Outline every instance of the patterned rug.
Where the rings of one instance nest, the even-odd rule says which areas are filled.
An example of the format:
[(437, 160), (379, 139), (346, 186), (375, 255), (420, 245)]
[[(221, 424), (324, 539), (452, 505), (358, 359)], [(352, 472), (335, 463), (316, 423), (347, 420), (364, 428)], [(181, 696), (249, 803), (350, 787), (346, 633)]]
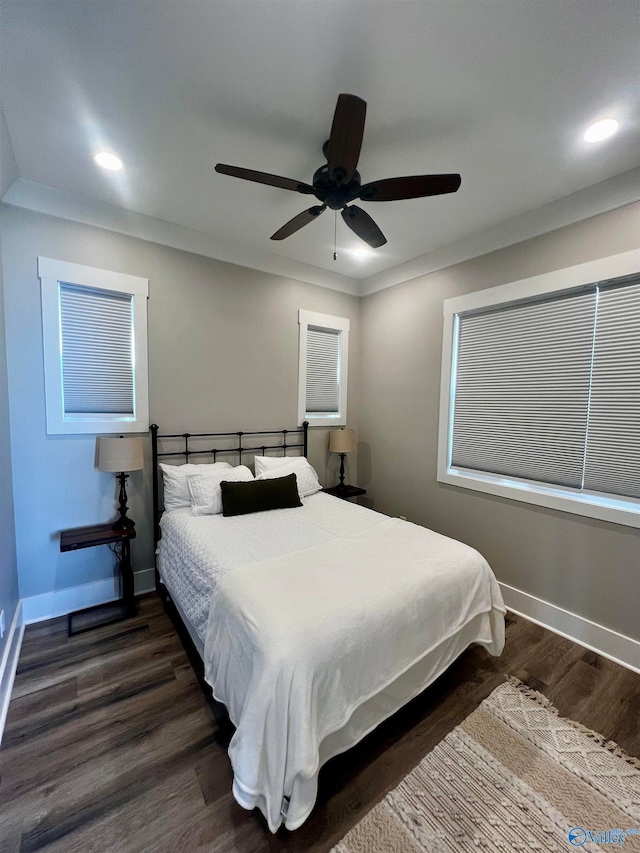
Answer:
[(560, 717), (545, 697), (512, 679), (495, 690), (476, 710), (438, 744), (407, 777), (376, 806), (334, 847), (332, 853), (472, 853), (531, 851), (543, 853), (616, 850), (640, 851), (640, 760), (625, 755), (614, 743), (574, 722)]

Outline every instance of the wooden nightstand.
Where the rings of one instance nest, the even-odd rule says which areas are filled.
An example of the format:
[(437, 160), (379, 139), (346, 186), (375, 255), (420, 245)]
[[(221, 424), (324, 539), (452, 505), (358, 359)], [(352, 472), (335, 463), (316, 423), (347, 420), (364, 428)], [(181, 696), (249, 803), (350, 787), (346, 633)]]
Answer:
[(366, 494), (366, 489), (360, 488), (356, 486), (346, 485), (341, 489), (339, 486), (324, 488), (321, 491), (345, 500), (349, 500)]
[[(72, 636), (97, 627), (110, 624), (136, 615), (137, 611), (134, 596), (134, 582), (130, 556), (130, 541), (136, 537), (135, 529), (129, 530), (113, 530), (111, 523), (62, 530), (60, 534), (60, 551), (64, 552), (102, 545), (107, 545), (115, 553), (122, 578), (122, 598), (114, 602), (110, 602), (70, 613), (68, 617), (68, 635)], [(88, 615), (99, 610), (115, 611), (115, 615), (108, 615), (105, 621), (92, 622)], [(73, 629), (73, 617), (78, 617), (86, 626)]]

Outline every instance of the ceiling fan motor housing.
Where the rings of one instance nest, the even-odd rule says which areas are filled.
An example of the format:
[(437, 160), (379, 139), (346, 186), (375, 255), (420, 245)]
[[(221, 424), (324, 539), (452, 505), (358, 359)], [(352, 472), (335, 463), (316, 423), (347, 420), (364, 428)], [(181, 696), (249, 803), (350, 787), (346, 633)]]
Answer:
[(316, 171), (313, 177), (314, 194), (318, 200), (324, 203), (330, 208), (336, 210), (342, 209), (347, 203), (357, 197), (361, 183), (361, 179), (360, 174), (356, 171), (353, 177), (346, 185), (329, 176), (328, 165), (325, 164)]

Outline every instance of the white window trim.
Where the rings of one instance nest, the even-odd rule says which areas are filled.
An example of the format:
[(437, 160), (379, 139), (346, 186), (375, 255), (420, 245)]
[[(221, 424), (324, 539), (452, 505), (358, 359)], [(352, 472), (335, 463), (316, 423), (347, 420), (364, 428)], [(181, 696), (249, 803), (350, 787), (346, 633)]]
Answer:
[[(345, 426), (347, 421), (347, 391), (349, 335), (350, 319), (299, 309), (299, 372), (298, 395), (298, 422), (303, 423), (306, 419), (311, 427), (320, 426)], [(340, 331), (340, 391), (339, 410), (336, 414), (306, 413), (306, 375), (308, 326), (315, 326)]]
[[(38, 275), (41, 281), (47, 434), (85, 434), (146, 432), (149, 427), (147, 326), (148, 279), (43, 257), (38, 257)], [(85, 415), (65, 415), (64, 411), (59, 290), (61, 282), (129, 294), (133, 296), (133, 322), (135, 346), (135, 372), (134, 415), (129, 417)]]
[(561, 293), (589, 284), (640, 272), (640, 250), (634, 250), (605, 258), (446, 300), (443, 305), (444, 321), (439, 422), (437, 478), (440, 482), (541, 506), (638, 528), (640, 527), (640, 501), (630, 498), (621, 498), (596, 492), (581, 491), (467, 469), (451, 467), (452, 417), (455, 390), (452, 380), (455, 375), (455, 346), (459, 313), (500, 305), (542, 295)]

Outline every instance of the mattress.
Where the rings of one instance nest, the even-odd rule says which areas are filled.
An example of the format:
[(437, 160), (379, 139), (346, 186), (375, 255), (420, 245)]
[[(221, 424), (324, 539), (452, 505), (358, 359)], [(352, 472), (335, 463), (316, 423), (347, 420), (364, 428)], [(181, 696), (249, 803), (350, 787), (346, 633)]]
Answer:
[(234, 771), (233, 794), (242, 807), (261, 809), (273, 833), (282, 824), (295, 830), (311, 812), (316, 798), (319, 769), (327, 759), (350, 747), (429, 684), (471, 643), (481, 643), (493, 654), (501, 653), (504, 642), (504, 607), (496, 579), (482, 556), (467, 546), (423, 528), (320, 493), (305, 499), (301, 508), (225, 518), (221, 516), (194, 517), (184, 509), (163, 516), (158, 568), (204, 658), (206, 678), (216, 698), (225, 704), (236, 729), (228, 750)]

